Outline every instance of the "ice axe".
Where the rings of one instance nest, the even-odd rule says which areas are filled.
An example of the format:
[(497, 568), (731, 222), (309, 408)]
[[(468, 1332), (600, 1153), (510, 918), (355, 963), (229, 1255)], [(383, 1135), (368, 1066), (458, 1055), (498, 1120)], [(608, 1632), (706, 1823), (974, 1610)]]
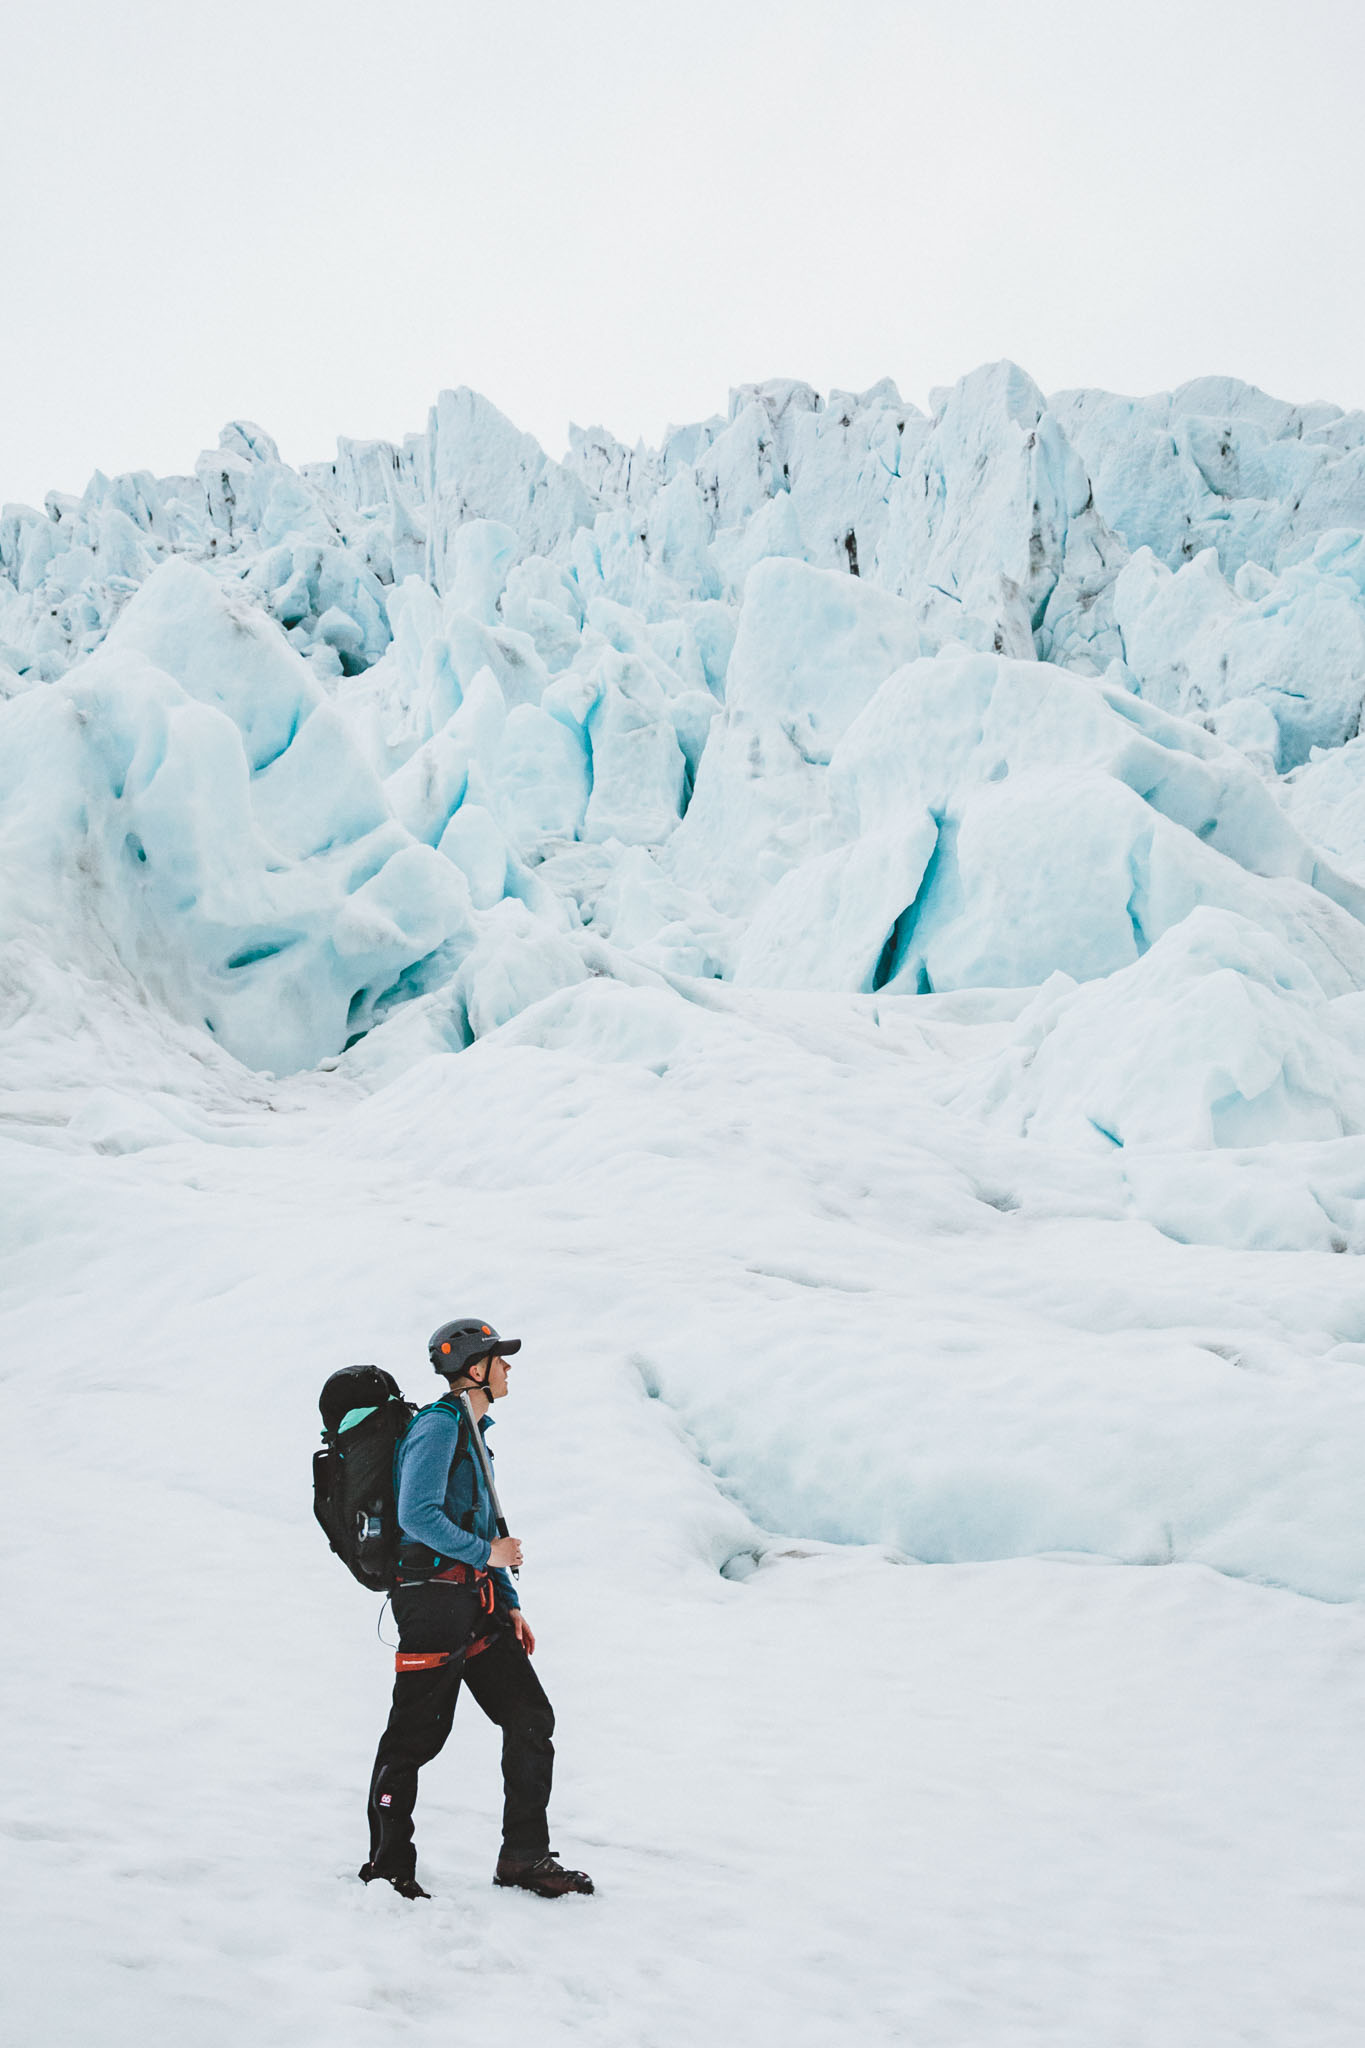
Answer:
[[(493, 1509), (498, 1537), (507, 1538), (510, 1532), (501, 1508), (488, 1451), (472, 1410), (470, 1395), (462, 1391), (458, 1397), (469, 1426), (472, 1445), (479, 1464)], [(519, 1569), (512, 1568), (512, 1578), (519, 1579)]]

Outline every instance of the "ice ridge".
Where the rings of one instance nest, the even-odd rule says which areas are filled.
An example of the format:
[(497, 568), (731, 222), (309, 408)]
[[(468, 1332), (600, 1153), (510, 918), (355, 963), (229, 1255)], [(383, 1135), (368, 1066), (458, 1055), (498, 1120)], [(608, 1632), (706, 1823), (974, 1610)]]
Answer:
[[(1232, 379), (1205, 378), (1154, 399), (1075, 390), (1047, 398), (1019, 367), (1003, 362), (974, 371), (920, 412), (888, 380), (856, 395), (782, 379), (736, 388), (725, 415), (669, 431), (657, 449), (574, 428), (561, 463), (471, 390), (446, 391), (404, 444), (340, 440), (335, 460), (290, 468), (261, 427), (233, 421), (187, 477), (116, 476), (0, 518), (0, 930), (11, 953), (117, 982), (259, 1070), (309, 1068), (422, 998), (442, 1042), (458, 1048), (561, 987), (603, 971), (889, 996), (1067, 985), (1056, 1017), (1088, 1015), (1090, 984), (1206, 976), (1225, 937), (1224, 971), (1255, 983), (1244, 1029), (1263, 1032), (1268, 988), (1331, 1007), (1365, 989), (1365, 849), (1354, 821), (1365, 666), (1365, 414), (1281, 402)], [(1200, 1033), (1181, 1048), (1191, 1123), (1209, 1144), (1247, 1122), (1216, 1106)], [(1083, 1122), (1094, 1143), (1127, 1143), (1154, 1123), (1124, 1090)], [(1341, 1129), (1358, 1128), (1351, 1090), (1326, 1089)]]

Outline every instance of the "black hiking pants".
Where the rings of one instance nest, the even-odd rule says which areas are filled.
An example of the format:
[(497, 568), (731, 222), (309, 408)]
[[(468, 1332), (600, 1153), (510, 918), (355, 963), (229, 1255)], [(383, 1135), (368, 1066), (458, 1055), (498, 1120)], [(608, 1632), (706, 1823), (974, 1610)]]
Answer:
[[(481, 1610), (476, 1586), (434, 1580), (396, 1590), (391, 1600), (403, 1653), (453, 1652), (448, 1662), (424, 1669), (396, 1672), (389, 1720), (377, 1751), (369, 1795), (370, 1863), (374, 1876), (401, 1879), (416, 1874), (413, 1820), (420, 1767), (438, 1755), (449, 1734), (461, 1685), (465, 1684), (487, 1717), (501, 1728), (504, 1796), (502, 1853), (518, 1861), (534, 1861), (549, 1850), (547, 1811), (553, 1768), (553, 1710), (503, 1609), (490, 1617)], [(492, 1635), (487, 1647), (466, 1659), (466, 1647), (483, 1635)]]

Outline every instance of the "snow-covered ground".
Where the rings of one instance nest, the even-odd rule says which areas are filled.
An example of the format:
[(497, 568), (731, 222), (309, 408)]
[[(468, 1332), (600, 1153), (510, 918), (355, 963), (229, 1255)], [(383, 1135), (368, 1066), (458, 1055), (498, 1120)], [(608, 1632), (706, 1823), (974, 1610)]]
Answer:
[[(0, 524), (0, 1304), (13, 1650), (4, 1662), (5, 2036), (24, 2047), (496, 2040), (649, 2044), (1336, 2048), (1361, 2037), (1365, 1357), (1365, 754), (1365, 420), (1210, 379), (1159, 401), (1041, 393), (999, 365), (915, 413), (886, 385), (858, 398), (769, 384), (652, 452), (581, 434), (560, 466), (470, 393), (447, 394), (404, 450), (356, 444), (296, 475), (257, 428), (234, 426), (192, 479), (118, 478)], [(470, 1702), (418, 1805), (423, 1906), (357, 1884), (368, 1769), (391, 1683), (376, 1610), (328, 1554), (310, 1515), (317, 1389), (337, 1364), (373, 1358), (425, 1398), (428, 1329), (472, 1309), (525, 1338), (497, 1444), (543, 1676), (559, 1713), (555, 1842), (599, 1893), (553, 1904), (495, 1891), (497, 1749)]]

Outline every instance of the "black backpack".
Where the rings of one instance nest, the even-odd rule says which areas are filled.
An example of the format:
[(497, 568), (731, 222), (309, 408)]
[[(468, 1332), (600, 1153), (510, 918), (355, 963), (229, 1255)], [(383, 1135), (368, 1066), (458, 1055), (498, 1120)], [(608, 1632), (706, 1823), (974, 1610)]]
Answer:
[(358, 1581), (371, 1590), (389, 1593), (396, 1580), (400, 1542), (396, 1508), (395, 1464), (397, 1450), (417, 1412), (388, 1372), (362, 1364), (335, 1372), (325, 1383), (318, 1403), (323, 1422), (323, 1448), (313, 1456), (314, 1513), (332, 1548)]

